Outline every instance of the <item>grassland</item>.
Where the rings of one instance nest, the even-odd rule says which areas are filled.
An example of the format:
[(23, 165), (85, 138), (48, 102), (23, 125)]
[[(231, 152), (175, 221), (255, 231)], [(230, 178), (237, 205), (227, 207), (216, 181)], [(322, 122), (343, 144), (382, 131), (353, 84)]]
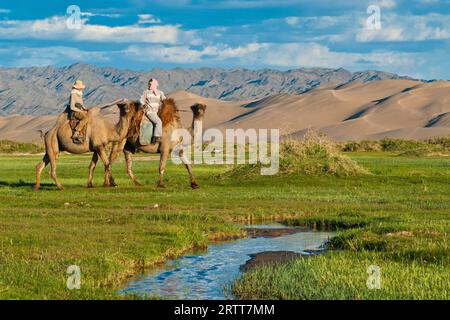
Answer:
[[(446, 157), (407, 157), (385, 152), (350, 153), (350, 157), (373, 174), (347, 177), (295, 174), (271, 177), (254, 176), (243, 179), (217, 179), (218, 174), (227, 169), (221, 166), (195, 166), (195, 172), (201, 189), (190, 190), (184, 168), (170, 164), (166, 172), (166, 189), (156, 189), (157, 161), (135, 161), (135, 173), (147, 186), (139, 188), (133, 187), (125, 174), (122, 161), (113, 166), (119, 188), (102, 189), (102, 167), (98, 168), (95, 179), (98, 188), (85, 189), (89, 156), (62, 155), (58, 168), (59, 176), (66, 189), (58, 192), (48, 176), (44, 175), (42, 191), (33, 192), (34, 167), (40, 156), (0, 156), (0, 299), (89, 299), (120, 298), (115, 293), (129, 276), (141, 269), (195, 247), (206, 247), (210, 241), (243, 235), (233, 222), (266, 219), (285, 220), (292, 224), (307, 224), (338, 229), (337, 237), (329, 244), (334, 250), (314, 259), (299, 261), (271, 270), (266, 268), (246, 274), (234, 287), (235, 293), (242, 298), (355, 298), (448, 298), (449, 277), (450, 185), (450, 159)], [(366, 269), (369, 264), (380, 265), (382, 272), (382, 290), (366, 289)], [(81, 267), (81, 290), (66, 289), (67, 267), (74, 264)]]

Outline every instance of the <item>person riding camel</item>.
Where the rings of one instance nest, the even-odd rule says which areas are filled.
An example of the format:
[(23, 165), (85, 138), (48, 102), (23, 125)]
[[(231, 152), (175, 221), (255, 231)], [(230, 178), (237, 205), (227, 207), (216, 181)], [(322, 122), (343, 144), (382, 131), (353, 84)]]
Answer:
[(154, 132), (151, 143), (153, 144), (161, 142), (162, 132), (162, 122), (158, 115), (159, 110), (161, 106), (162, 101), (166, 99), (166, 98), (163, 92), (157, 89), (158, 87), (158, 80), (151, 78), (148, 83), (148, 90), (145, 90), (140, 100), (141, 103), (144, 109), (144, 112), (148, 119), (152, 122), (155, 127)]
[(83, 142), (84, 138), (83, 130), (86, 125), (88, 120), (87, 115), (88, 110), (84, 108), (83, 97), (83, 90), (85, 86), (81, 80), (76, 80), (72, 88), (71, 94), (70, 96), (69, 105), (71, 113), (70, 118), (73, 118), (79, 120), (79, 122), (74, 129), (74, 134), (73, 132), (72, 138), (74, 142), (81, 143)]

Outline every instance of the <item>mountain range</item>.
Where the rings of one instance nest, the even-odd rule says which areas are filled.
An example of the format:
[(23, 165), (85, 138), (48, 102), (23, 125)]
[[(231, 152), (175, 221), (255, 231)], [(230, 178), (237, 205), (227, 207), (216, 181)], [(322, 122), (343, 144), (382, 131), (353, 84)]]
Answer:
[(97, 105), (121, 98), (137, 99), (146, 87), (149, 78), (158, 78), (160, 85), (160, 89), (167, 93), (183, 90), (206, 97), (227, 101), (256, 100), (278, 94), (300, 94), (325, 85), (344, 85), (355, 81), (364, 83), (378, 80), (397, 79), (414, 79), (385, 72), (377, 71), (351, 72), (341, 68), (337, 69), (317, 68), (304, 68), (285, 71), (267, 69), (253, 70), (238, 68), (233, 69), (207, 68), (188, 69), (178, 68), (169, 70), (155, 69), (144, 72), (117, 69), (109, 67), (99, 67), (81, 63), (65, 67), (0, 68), (0, 115), (4, 116), (13, 114), (36, 115), (45, 115), (56, 114), (62, 110), (67, 102), (72, 85), (76, 79), (81, 79), (87, 86), (84, 93), (86, 106)]

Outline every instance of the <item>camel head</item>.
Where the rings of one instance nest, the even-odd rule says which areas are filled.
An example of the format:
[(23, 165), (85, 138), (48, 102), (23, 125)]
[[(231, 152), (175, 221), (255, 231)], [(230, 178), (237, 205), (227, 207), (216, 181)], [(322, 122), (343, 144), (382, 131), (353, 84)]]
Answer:
[(194, 120), (202, 120), (205, 114), (207, 106), (205, 104), (197, 103), (193, 105), (192, 104), (191, 109), (193, 113)]
[[(119, 136), (124, 136), (128, 135), (130, 131), (136, 128), (136, 123), (140, 124), (140, 120), (143, 114), (140, 102), (138, 101), (132, 101), (127, 99), (123, 99), (116, 103), (120, 111), (120, 120), (118, 124), (118, 128)], [(140, 115), (140, 119), (137, 119), (139, 116)]]
[(139, 101), (126, 99), (122, 99), (117, 103), (118, 109), (119, 107), (121, 119), (123, 119), (124, 127), (128, 128), (127, 136), (137, 135), (144, 112), (141, 104)]
[(120, 115), (123, 116), (128, 116), (129, 119), (135, 118), (140, 113), (142, 113), (142, 107), (140, 102), (135, 100), (121, 99), (117, 104), (118, 107), (120, 111)]
[(123, 116), (127, 114), (131, 111), (131, 104), (134, 102), (127, 100), (129, 99), (123, 99), (117, 103), (117, 105), (120, 111), (120, 115)]

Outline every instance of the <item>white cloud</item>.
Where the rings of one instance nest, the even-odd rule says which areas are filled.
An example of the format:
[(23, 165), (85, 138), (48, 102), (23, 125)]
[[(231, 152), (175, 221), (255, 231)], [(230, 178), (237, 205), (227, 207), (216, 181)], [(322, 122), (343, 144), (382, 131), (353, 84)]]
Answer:
[(161, 20), (158, 18), (151, 14), (140, 14), (139, 16), (138, 14), (139, 21), (138, 19), (138, 24), (148, 24), (161, 23)]
[(39, 48), (13, 47), (0, 50), (0, 61), (5, 65), (20, 67), (55, 65), (67, 65), (75, 62), (104, 63), (122, 62), (133, 63), (145, 66), (161, 63), (169, 63), (177, 65), (261, 67), (284, 68), (315, 67), (334, 68), (343, 67), (352, 70), (362, 70), (375, 69), (415, 76), (424, 71), (423, 67), (430, 58), (431, 53), (408, 53), (392, 51), (373, 51), (365, 53), (334, 51), (326, 46), (316, 43), (287, 43), (283, 44), (271, 43), (251, 43), (243, 46), (230, 46), (222, 44), (199, 47), (193, 47), (186, 45), (179, 45), (171, 46), (156, 44), (142, 44), (130, 45), (125, 48), (114, 51), (87, 51), (71, 47), (59, 46)]
[[(219, 0), (215, 1), (213, 5), (215, 9), (244, 9), (253, 8), (276, 7), (285, 7), (291, 5), (299, 4), (299, 2), (303, 2), (307, 0), (285, 0), (281, 1), (277, 0)], [(205, 7), (212, 7), (211, 3), (208, 1), (196, 1), (194, 4), (193, 1), (183, 0), (157, 0), (157, 2), (167, 5), (178, 6)]]
[[(35, 48), (18, 48), (17, 53), (10, 52), (9, 55), (16, 57), (15, 65), (23, 66), (57, 64), (79, 61), (133, 61), (144, 65), (161, 62), (172, 64), (219, 65), (237, 65), (247, 67), (265, 66), (285, 68), (308, 67), (327, 67), (332, 68), (343, 67), (355, 70), (378, 69), (409, 74), (419, 65), (423, 64), (424, 54), (374, 50), (367, 53), (362, 53), (346, 51), (335, 51), (322, 43), (341, 42), (340, 47), (356, 42), (366, 42), (442, 40), (450, 39), (450, 15), (438, 14), (429, 14), (421, 16), (403, 15), (382, 12), (382, 29), (373, 31), (365, 29), (367, 16), (364, 10), (358, 14), (347, 13), (339, 16), (317, 16), (303, 17), (289, 16), (284, 18), (264, 20), (258, 23), (228, 27), (214, 26), (199, 30), (183, 30), (181, 25), (164, 25), (159, 18), (151, 14), (139, 14), (136, 24), (121, 26), (108, 26), (89, 23), (89, 17), (104, 15), (118, 15), (114, 13), (83, 13), (82, 28), (78, 30), (69, 30), (66, 25), (66, 17), (52, 17), (36, 20), (0, 20), (0, 39), (30, 39), (81, 42), (118, 43), (113, 51), (85, 51), (74, 48), (63, 47)], [(397, 5), (393, 0), (381, 0), (377, 3), (385, 9)], [(253, 5), (254, 1), (244, 1), (247, 5)], [(380, 45), (370, 45), (372, 49)], [(368, 45), (358, 44), (360, 48)], [(230, 5), (230, 1), (221, 1)]]
[[(362, 0), (347, 0), (343, 1), (329, 0), (316, 0), (313, 2), (310, 0), (233, 0), (214, 0), (216, 1), (205, 0), (152, 0), (153, 2), (163, 6), (172, 7), (206, 8), (223, 9), (241, 9), (264, 8), (296, 7), (301, 10), (306, 7), (308, 8), (327, 9), (331, 8), (344, 9), (351, 9), (361, 4)], [(395, 0), (365, 0), (370, 2), (374, 2), (378, 1), (388, 3), (393, 3)], [(146, 0), (132, 0), (135, 2), (140, 2), (144, 4)]]
[(156, 61), (163, 62), (180, 63), (180, 64), (201, 62), (202, 51), (192, 49), (187, 46), (176, 46), (168, 47), (160, 45), (150, 46), (145, 46), (131, 45), (123, 52), (126, 56), (134, 60), (146, 62)]
[(291, 43), (289, 44), (272, 44), (264, 48), (264, 51), (260, 53), (262, 60), (261, 62), (268, 65), (282, 67), (320, 67), (331, 68), (344, 67), (352, 69), (363, 68), (361, 69), (373, 68), (400, 67), (413, 66), (418, 63), (415, 54), (395, 52), (374, 52), (364, 53), (342, 52), (332, 51), (326, 46), (315, 43)]
[(340, 31), (333, 27), (339, 26), (343, 26), (348, 24), (352, 24), (354, 17), (350, 15), (341, 15), (339, 16), (312, 16), (303, 18), (304, 21), (309, 29), (320, 29), (333, 28), (336, 32)]
[(122, 14), (116, 13), (101, 13), (85, 12), (81, 12), (81, 16), (92, 17), (96, 16), (112, 18), (118, 18), (123, 16)]
[(258, 51), (266, 46), (265, 44), (251, 43), (244, 46), (231, 47), (227, 45), (212, 45), (196, 49), (186, 45), (184, 46), (170, 46), (154, 45), (150, 46), (134, 45), (129, 46), (124, 52), (124, 54), (133, 59), (140, 61), (155, 61), (176, 63), (185, 64), (199, 63), (204, 61), (208, 62), (221, 61), (229, 59), (242, 58), (258, 52)]
[[(266, 7), (270, 7), (278, 5), (276, 4), (280, 5), (280, 1), (262, 0), (225, 0), (223, 1), (219, 1), (217, 4), (218, 7), (227, 8), (251, 8)], [(291, 1), (283, 1), (286, 2), (293, 2)], [(285, 5), (282, 2), (281, 5)]]
[(52, 40), (77, 41), (107, 42), (118, 43), (156, 43), (169, 44), (187, 43), (200, 44), (202, 39), (198, 38), (195, 31), (186, 31), (182, 30), (180, 25), (164, 25), (144, 26), (138, 25), (116, 26), (111, 26), (88, 24), (88, 19), (82, 19), (82, 25), (80, 29), (71, 29), (67, 28), (65, 17), (54, 17), (37, 20), (0, 20), (0, 39), (29, 39)]
[(298, 25), (300, 22), (300, 18), (298, 17), (292, 16), (290, 17), (286, 17), (285, 20), (288, 25), (293, 26)]
[(396, 7), (396, 5), (397, 5), (395, 0), (378, 0), (375, 4), (382, 8), (390, 9)]
[(315, 43), (287, 43), (283, 44), (273, 43), (252, 43), (244, 46), (231, 47), (226, 45), (211, 45), (197, 49), (187, 46), (174, 46), (170, 47), (159, 45), (136, 45), (130, 46), (122, 53), (133, 60), (147, 62), (158, 62), (182, 64), (212, 65), (230, 62), (234, 65), (247, 66), (263, 66), (289, 68), (308, 67), (315, 67), (334, 68), (343, 67), (355, 70), (378, 69), (409, 74), (425, 61), (419, 54), (387, 51), (374, 51), (366, 53), (343, 52), (333, 51), (326, 46)]
[(360, 42), (383, 41), (414, 41), (437, 40), (443, 40), (450, 39), (450, 15), (433, 14), (429, 14), (421, 16), (389, 14), (386, 14), (382, 16), (382, 24), (380, 30), (371, 30), (366, 27), (366, 20), (362, 18), (360, 22), (361, 26), (356, 35), (356, 40)]

